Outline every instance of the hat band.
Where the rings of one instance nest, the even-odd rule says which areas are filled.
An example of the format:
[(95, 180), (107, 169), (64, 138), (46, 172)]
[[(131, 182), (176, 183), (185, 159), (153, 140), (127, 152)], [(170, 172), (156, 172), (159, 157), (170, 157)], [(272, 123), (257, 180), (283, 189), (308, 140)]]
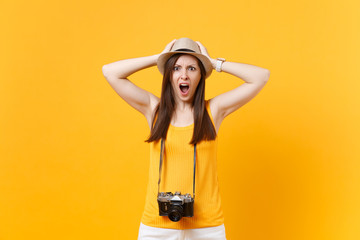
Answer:
[(178, 49), (174, 51), (180, 51), (191, 52), (195, 52), (195, 51), (188, 49), (184, 48), (182, 49)]

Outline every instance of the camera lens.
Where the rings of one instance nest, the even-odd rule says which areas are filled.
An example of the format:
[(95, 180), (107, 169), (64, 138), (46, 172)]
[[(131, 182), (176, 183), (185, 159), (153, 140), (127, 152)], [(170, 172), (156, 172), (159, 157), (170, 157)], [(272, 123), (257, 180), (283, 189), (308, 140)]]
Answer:
[(168, 215), (169, 219), (174, 222), (178, 222), (182, 217), (182, 208), (179, 206), (173, 206)]

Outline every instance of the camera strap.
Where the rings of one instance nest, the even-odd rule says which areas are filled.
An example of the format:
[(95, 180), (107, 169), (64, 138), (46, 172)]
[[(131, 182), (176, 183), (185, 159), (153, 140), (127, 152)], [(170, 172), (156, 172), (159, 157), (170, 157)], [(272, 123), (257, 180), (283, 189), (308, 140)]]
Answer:
[[(161, 179), (161, 174), (163, 158), (165, 146), (164, 140), (162, 138), (161, 140), (161, 146), (160, 155), (159, 172), (158, 190), (158, 196), (159, 194), (160, 185)], [(195, 198), (195, 179), (196, 161), (196, 144), (194, 144), (194, 164), (193, 181), (193, 198)]]

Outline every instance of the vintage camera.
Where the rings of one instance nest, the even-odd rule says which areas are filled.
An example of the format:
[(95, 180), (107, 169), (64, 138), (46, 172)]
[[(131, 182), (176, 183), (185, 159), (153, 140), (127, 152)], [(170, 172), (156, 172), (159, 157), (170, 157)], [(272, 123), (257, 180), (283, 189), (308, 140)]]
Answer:
[(193, 217), (193, 210), (194, 200), (191, 196), (190, 194), (183, 195), (182, 196), (180, 192), (175, 192), (175, 194), (174, 194), (170, 192), (160, 192), (157, 199), (159, 207), (159, 215), (162, 216), (168, 216), (170, 220), (174, 222), (178, 222), (182, 217)]

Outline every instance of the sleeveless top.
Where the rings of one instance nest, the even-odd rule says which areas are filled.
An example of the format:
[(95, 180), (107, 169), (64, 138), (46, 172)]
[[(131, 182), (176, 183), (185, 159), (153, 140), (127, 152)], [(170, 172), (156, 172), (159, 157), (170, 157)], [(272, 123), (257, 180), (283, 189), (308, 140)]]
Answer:
[[(217, 136), (215, 140), (209, 141), (204, 140), (197, 144), (196, 149), (196, 162), (194, 210), (194, 217), (182, 217), (180, 221), (176, 222), (172, 222), (167, 216), (159, 216), (159, 212), (157, 199), (159, 174), (160, 151), (161, 141), (153, 142), (150, 143), (150, 157), (149, 178), (144, 211), (141, 220), (144, 225), (161, 228), (182, 229), (188, 229), (219, 226), (223, 224), (224, 220), (219, 189), (217, 170)], [(161, 180), (159, 192), (174, 192), (179, 191), (183, 194), (190, 193), (193, 197), (193, 182), (194, 146), (189, 143), (192, 138), (194, 124), (183, 127), (177, 127), (170, 124), (168, 129), (163, 160)], [(206, 101), (206, 108), (213, 124), (214, 124), (209, 105), (209, 101)]]

